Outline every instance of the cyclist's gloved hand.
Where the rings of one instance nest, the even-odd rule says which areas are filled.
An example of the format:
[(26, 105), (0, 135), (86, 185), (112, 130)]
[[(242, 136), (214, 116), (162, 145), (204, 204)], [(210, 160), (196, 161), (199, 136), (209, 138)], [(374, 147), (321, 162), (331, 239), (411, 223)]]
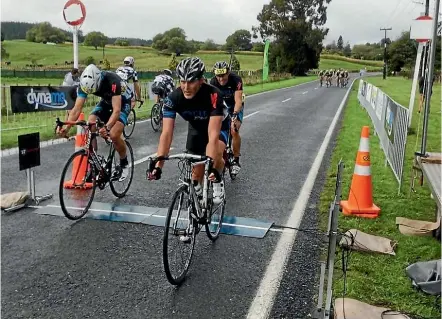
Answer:
[(160, 167), (156, 167), (156, 163), (158, 162), (151, 159), (149, 161), (148, 168), (146, 176), (148, 180), (158, 180), (161, 178), (162, 170)]

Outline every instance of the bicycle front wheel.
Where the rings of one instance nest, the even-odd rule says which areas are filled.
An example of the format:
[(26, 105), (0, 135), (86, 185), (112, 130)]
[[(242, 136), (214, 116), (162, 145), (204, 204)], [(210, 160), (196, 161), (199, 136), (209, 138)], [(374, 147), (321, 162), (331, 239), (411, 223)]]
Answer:
[(166, 276), (169, 282), (173, 285), (180, 285), (184, 280), (190, 266), (196, 238), (196, 226), (195, 222), (190, 216), (190, 212), (194, 206), (192, 198), (190, 196), (188, 187), (184, 184), (175, 192), (166, 217), (163, 240), (163, 263)]
[(161, 105), (157, 103), (153, 105), (151, 112), (151, 123), (152, 127), (155, 132), (158, 132), (161, 126), (161, 120), (162, 122), (161, 115)]
[(88, 211), (92, 203), (94, 196), (96, 187), (95, 168), (89, 161), (89, 157), (86, 151), (82, 149), (71, 155), (64, 167), (61, 176), (59, 187), (59, 197), (61, 209), (67, 218), (73, 220), (77, 220), (83, 217)]
[[(129, 189), (132, 182), (134, 171), (134, 159), (133, 150), (131, 144), (125, 139), (126, 148), (126, 152), (128, 163), (126, 174), (121, 168), (120, 165), (120, 161), (118, 152), (116, 152), (115, 147), (112, 151), (111, 159), (113, 162), (110, 181), (110, 187), (112, 192), (116, 197), (120, 198), (124, 197)], [(119, 172), (115, 171), (119, 168)]]
[(128, 116), (128, 120), (127, 125), (125, 125), (123, 132), (124, 137), (127, 138), (128, 138), (133, 134), (136, 123), (136, 113), (134, 109), (132, 109), (129, 114)]

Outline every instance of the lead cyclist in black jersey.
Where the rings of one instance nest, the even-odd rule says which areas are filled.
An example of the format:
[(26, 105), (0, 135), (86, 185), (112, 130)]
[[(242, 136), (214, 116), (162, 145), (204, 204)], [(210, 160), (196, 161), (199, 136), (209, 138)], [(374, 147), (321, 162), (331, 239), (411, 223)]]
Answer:
[[(163, 157), (168, 156), (172, 141), (176, 115), (178, 113), (184, 120), (188, 121), (188, 131), (186, 147), (189, 152), (198, 155), (205, 155), (213, 159), (213, 166), (210, 171), (209, 179), (213, 181), (213, 203), (219, 205), (224, 199), (224, 186), (221, 176), (224, 165), (223, 152), (226, 147), (230, 122), (227, 116), (227, 110), (220, 90), (204, 81), (205, 64), (197, 57), (190, 57), (181, 61), (177, 66), (176, 73), (180, 80), (180, 86), (171, 93), (164, 99), (163, 110), (163, 128), (160, 138), (156, 157)], [(164, 161), (152, 162), (152, 164), (148, 169), (148, 179), (153, 180), (161, 178)], [(194, 170), (192, 178), (196, 186), (202, 185), (204, 166), (198, 165)]]
[[(88, 94), (93, 94), (101, 98), (101, 100), (92, 111), (88, 118), (88, 122), (96, 122), (97, 117), (106, 124), (99, 132), (102, 137), (109, 135), (115, 146), (116, 151), (120, 154), (120, 167), (115, 170), (118, 175), (113, 177), (121, 182), (125, 180), (129, 173), (125, 142), (122, 138), (122, 134), (124, 127), (127, 123), (127, 118), (130, 111), (130, 100), (132, 93), (126, 96), (126, 83), (116, 74), (112, 72), (102, 71), (94, 64), (90, 64), (84, 70), (80, 77), (80, 87), (78, 88), (76, 102), (69, 114), (68, 121), (77, 121), (84, 105)], [(56, 128), (59, 135), (66, 136), (72, 125), (66, 125), (66, 128)], [(97, 149), (97, 139), (92, 140), (94, 149)]]

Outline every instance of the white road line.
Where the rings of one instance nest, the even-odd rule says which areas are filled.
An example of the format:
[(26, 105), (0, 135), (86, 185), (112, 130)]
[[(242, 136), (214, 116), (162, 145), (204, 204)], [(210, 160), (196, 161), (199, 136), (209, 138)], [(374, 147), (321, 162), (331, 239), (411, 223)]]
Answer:
[(243, 119), (250, 117), (260, 112), (261, 111), (256, 111), (243, 117)]
[[(249, 309), (247, 318), (254, 319), (268, 318), (270, 314), (287, 261), (290, 254), (296, 237), (297, 232), (283, 232), (273, 253), (271, 260), (267, 266), (265, 274), (256, 293), (255, 297)], [(295, 203), (286, 225), (298, 228), (301, 221), (324, 156), (334, 130), (343, 108), (350, 92), (351, 84), (338, 109), (324, 138), (323, 142), (311, 167), (305, 182)]]
[(307, 91), (306, 91), (302, 93), (303, 95), (309, 92)]
[(317, 87), (314, 89), (317, 90), (319, 88)]
[(292, 99), (290, 98), (286, 99), (281, 102), (284, 103)]

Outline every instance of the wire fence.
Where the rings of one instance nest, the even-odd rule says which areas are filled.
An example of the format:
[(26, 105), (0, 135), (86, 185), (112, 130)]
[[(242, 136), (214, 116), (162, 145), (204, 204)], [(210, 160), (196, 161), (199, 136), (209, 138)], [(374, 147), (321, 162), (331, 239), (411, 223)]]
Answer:
[(370, 83), (360, 80), (358, 94), (358, 99), (361, 105), (366, 109), (372, 120), (376, 132), (379, 137), (381, 146), (386, 156), (386, 159), (390, 166), (399, 184), (399, 193), (401, 189), (406, 144), (407, 140), (408, 126), (408, 119), (409, 113), (408, 108), (401, 105), (392, 99), (378, 88)]

